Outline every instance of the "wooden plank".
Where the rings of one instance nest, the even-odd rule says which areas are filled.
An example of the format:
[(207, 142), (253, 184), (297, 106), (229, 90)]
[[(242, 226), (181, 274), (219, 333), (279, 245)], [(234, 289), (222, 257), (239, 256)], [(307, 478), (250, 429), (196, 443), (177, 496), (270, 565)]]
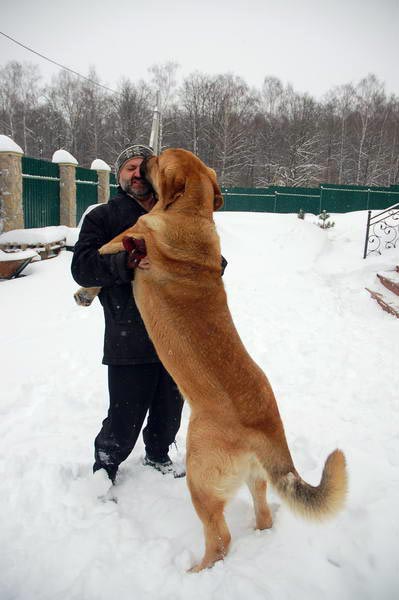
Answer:
[(377, 275), (377, 276), (381, 283), (390, 291), (395, 294), (399, 296), (399, 283), (396, 282), (382, 275), (378, 274)]
[(399, 307), (396, 307), (391, 304), (386, 300), (382, 294), (369, 289), (370, 288), (365, 288), (370, 294), (372, 298), (376, 300), (383, 310), (396, 317), (399, 318)]

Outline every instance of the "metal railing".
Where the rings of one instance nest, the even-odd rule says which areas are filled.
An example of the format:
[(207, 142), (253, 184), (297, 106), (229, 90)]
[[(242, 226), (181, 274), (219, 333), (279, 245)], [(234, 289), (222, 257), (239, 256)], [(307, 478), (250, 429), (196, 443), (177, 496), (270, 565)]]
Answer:
[(396, 248), (399, 238), (399, 204), (396, 204), (372, 216), (372, 211), (368, 210), (368, 215), (364, 251), (363, 257), (364, 259), (370, 254), (381, 254), (382, 250), (387, 249)]

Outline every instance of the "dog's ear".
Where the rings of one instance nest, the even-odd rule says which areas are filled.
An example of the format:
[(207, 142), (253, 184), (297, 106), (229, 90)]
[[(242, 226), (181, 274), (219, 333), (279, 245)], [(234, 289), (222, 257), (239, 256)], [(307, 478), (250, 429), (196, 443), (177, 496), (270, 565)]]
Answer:
[(214, 189), (215, 193), (214, 198), (214, 211), (216, 211), (220, 209), (223, 206), (224, 202), (223, 197), (220, 190), (218, 186), (216, 184), (216, 187)]
[(223, 202), (223, 197), (221, 193), (221, 191), (217, 182), (217, 177), (216, 173), (213, 168), (208, 167), (208, 171), (211, 179), (214, 192), (214, 211), (218, 210), (223, 206), (224, 200)]
[(173, 203), (180, 197), (184, 194), (185, 190), (186, 180), (182, 173), (171, 172), (169, 173), (165, 173), (166, 176), (163, 179), (161, 186), (161, 196), (163, 200), (164, 209)]

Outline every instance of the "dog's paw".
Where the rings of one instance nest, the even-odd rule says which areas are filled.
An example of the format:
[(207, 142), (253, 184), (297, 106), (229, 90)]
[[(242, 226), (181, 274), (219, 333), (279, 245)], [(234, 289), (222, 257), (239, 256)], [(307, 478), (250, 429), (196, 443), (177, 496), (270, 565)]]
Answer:
[(197, 573), (198, 573), (206, 569), (209, 569), (213, 567), (218, 560), (223, 560), (223, 558), (216, 558), (213, 560), (203, 560), (199, 563), (194, 565), (186, 571), (190, 574)]
[(188, 574), (198, 573), (206, 568), (207, 567), (202, 566), (202, 563), (199, 563), (194, 565), (185, 572), (190, 573)]
[[(90, 306), (96, 296), (97, 296), (99, 288), (89, 288), (91, 289), (84, 288), (80, 288), (74, 295), (75, 302), (80, 306)], [(92, 290), (96, 290), (95, 292)]]
[(122, 241), (111, 241), (102, 246), (98, 251), (100, 255), (113, 254), (115, 254), (124, 250), (124, 245), (123, 247)]

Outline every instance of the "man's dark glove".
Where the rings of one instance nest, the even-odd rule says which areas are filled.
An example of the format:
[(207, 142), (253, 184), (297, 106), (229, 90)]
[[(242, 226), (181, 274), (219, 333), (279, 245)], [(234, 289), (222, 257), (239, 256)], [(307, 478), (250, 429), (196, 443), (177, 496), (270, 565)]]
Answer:
[(122, 241), (124, 247), (127, 252), (127, 267), (131, 269), (136, 268), (139, 264), (142, 258), (146, 257), (146, 247), (144, 239), (136, 239), (131, 237), (125, 236)]

